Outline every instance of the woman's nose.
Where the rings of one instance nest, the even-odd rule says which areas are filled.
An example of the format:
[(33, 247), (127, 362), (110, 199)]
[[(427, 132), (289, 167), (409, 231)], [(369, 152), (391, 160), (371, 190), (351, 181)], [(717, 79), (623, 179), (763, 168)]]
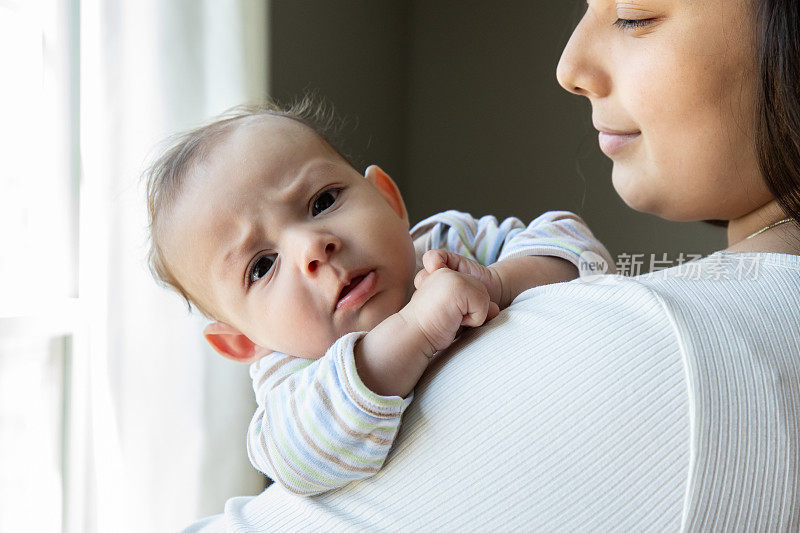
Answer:
[(340, 240), (331, 234), (323, 233), (313, 233), (305, 236), (301, 258), (302, 264), (300, 265), (304, 273), (308, 275), (315, 275), (321, 265), (329, 262), (330, 258), (341, 249), (341, 244)]
[(604, 72), (600, 63), (594, 53), (595, 46), (600, 46), (597, 36), (592, 36), (587, 13), (575, 29), (569, 41), (563, 51), (557, 67), (556, 75), (559, 83), (564, 89), (572, 93), (589, 97), (602, 97), (608, 94), (610, 87), (609, 78)]

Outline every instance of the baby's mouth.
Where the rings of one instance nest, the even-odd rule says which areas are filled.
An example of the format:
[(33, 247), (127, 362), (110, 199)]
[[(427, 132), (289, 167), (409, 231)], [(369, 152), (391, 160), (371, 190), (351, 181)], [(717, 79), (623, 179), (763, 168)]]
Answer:
[(365, 275), (357, 276), (350, 280), (349, 284), (343, 287), (338, 299), (340, 301), (354, 288), (367, 276)]
[(335, 308), (337, 310), (359, 307), (373, 296), (376, 285), (376, 276), (375, 271), (369, 271), (354, 277), (341, 290)]

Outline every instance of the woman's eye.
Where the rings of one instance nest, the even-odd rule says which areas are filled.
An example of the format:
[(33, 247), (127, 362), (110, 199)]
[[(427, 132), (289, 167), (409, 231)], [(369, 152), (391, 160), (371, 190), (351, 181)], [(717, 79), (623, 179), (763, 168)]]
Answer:
[(312, 204), (312, 215), (316, 216), (330, 208), (335, 202), (342, 189), (329, 189), (324, 191), (315, 198)]
[(650, 19), (642, 19), (638, 20), (624, 19), (618, 19), (612, 24), (621, 29), (639, 28), (650, 25), (652, 23), (657, 19), (652, 18)]
[(266, 254), (268, 255), (261, 256), (253, 265), (247, 277), (248, 282), (248, 286), (258, 281), (270, 271), (274, 265), (275, 261), (277, 258), (277, 254)]

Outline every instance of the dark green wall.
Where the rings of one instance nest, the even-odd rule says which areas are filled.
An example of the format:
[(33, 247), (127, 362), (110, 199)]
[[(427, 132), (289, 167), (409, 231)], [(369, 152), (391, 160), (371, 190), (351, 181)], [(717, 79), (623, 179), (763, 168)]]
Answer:
[(399, 181), (405, 182), (407, 103), (408, 7), (405, 2), (378, 0), (273, 0), (271, 4), (270, 49), (270, 84), (272, 96), (281, 101), (291, 100), (307, 91), (313, 91), (334, 105), (337, 115), (344, 120), (342, 149), (355, 157), (361, 171), (366, 164), (376, 162)]

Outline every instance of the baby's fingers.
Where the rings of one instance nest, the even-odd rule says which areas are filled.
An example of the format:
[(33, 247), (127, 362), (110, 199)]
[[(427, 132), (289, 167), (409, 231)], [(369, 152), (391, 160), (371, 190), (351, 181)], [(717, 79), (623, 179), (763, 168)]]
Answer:
[(489, 301), (487, 307), (478, 307), (464, 315), (461, 325), (471, 327), (478, 327), (491, 320), (499, 314), (499, 307), (495, 302)]
[(429, 250), (424, 254), (422, 259), (424, 267), (428, 272), (432, 272), (440, 268), (446, 268), (472, 276), (482, 280), (487, 277), (486, 268), (475, 261), (458, 254), (444, 250)]
[(491, 301), (499, 302), (502, 293), (499, 278), (492, 269), (484, 266), (474, 260), (446, 250), (430, 250), (423, 255), (422, 259), (425, 270), (429, 273), (441, 268), (445, 268), (471, 276), (480, 281), (486, 288), (489, 292)]
[(458, 270), (450, 265), (448, 263), (450, 253), (444, 250), (438, 249), (426, 251), (422, 258), (424, 270), (430, 273), (441, 268), (449, 268), (452, 270)]
[[(486, 289), (480, 285), (473, 285), (470, 287), (464, 287), (462, 294), (462, 317), (461, 326), (478, 327), (495, 316), (499, 313), (499, 309), (496, 303), (492, 302), (488, 297)], [(474, 279), (471, 283), (477, 283)]]
[(461, 323), (462, 326), (474, 327), (478, 327), (484, 324), (488, 318), (490, 307), (487, 305), (483, 306), (471, 306), (463, 316)]
[(486, 323), (496, 317), (499, 313), (500, 312), (498, 304), (490, 300), (488, 312), (486, 319)]
[(422, 285), (429, 276), (429, 272), (423, 269), (419, 271), (416, 275), (414, 279), (414, 286), (418, 291)]
[(429, 275), (439, 269), (446, 268), (458, 272), (475, 276), (474, 268), (470, 268), (469, 260), (457, 254), (441, 249), (434, 249), (426, 252), (422, 255), (423, 270), (419, 271), (414, 280), (414, 285), (418, 289)]

